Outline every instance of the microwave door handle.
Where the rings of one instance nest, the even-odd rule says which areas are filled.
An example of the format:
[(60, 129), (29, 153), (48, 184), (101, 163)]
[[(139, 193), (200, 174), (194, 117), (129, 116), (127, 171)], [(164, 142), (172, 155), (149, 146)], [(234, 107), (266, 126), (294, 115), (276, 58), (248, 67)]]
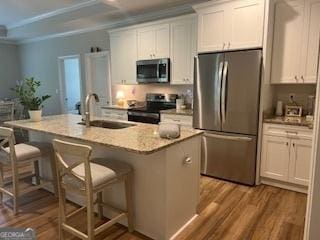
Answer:
[(228, 65), (228, 61), (225, 61), (224, 65), (222, 81), (221, 94), (221, 105), (222, 123), (224, 124), (226, 120), (226, 89), (227, 81)]

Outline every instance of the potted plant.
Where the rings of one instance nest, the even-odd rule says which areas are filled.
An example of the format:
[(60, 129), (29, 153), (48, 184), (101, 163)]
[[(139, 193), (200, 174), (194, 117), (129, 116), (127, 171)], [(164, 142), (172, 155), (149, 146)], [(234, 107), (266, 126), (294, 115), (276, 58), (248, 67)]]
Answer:
[(31, 78), (27, 78), (23, 81), (17, 84), (15, 88), (13, 88), (17, 96), (20, 100), (20, 103), (28, 110), (30, 118), (33, 121), (41, 121), (43, 102), (47, 100), (47, 99), (51, 97), (50, 95), (45, 95), (40, 97), (36, 96), (37, 89), (39, 88), (41, 84), (40, 81), (36, 81), (32, 76)]

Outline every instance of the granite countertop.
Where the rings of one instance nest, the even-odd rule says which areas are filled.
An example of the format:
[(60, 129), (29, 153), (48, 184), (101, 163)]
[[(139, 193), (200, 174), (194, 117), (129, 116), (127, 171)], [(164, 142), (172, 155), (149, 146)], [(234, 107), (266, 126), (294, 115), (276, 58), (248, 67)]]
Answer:
[(190, 128), (181, 128), (181, 137), (172, 140), (160, 138), (158, 132), (158, 125), (129, 122), (136, 125), (134, 126), (122, 129), (109, 129), (93, 127), (88, 128), (78, 124), (81, 120), (82, 116), (67, 114), (65, 115), (58, 115), (46, 117), (43, 117), (42, 121), (38, 122), (33, 122), (29, 120), (22, 120), (7, 122), (4, 124), (7, 126), (51, 134), (53, 135), (75, 139), (114, 148), (142, 154), (149, 154), (196, 136), (202, 134), (202, 131), (197, 130)]
[(167, 114), (180, 115), (193, 116), (193, 109), (183, 109), (179, 110), (175, 109), (167, 109), (169, 110), (164, 110), (160, 111), (160, 113)]
[(313, 120), (312, 122), (308, 121), (307, 122), (305, 117), (271, 117), (269, 118), (264, 119), (264, 122), (267, 123), (282, 124), (287, 125), (302, 126), (307, 127), (311, 129), (313, 128)]

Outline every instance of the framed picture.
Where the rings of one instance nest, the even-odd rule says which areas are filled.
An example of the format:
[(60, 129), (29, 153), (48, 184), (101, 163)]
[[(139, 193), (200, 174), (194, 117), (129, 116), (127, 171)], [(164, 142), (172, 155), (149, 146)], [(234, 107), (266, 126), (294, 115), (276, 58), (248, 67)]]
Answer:
[(302, 107), (300, 106), (290, 106), (286, 105), (285, 112), (285, 116), (288, 117), (301, 117), (302, 115)]

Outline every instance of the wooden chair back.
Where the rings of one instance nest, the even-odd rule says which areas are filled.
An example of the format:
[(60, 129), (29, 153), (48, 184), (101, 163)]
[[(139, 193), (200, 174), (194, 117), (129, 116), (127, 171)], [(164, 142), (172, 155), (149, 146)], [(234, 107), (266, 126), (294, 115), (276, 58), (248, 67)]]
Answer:
[[(86, 191), (92, 191), (92, 181), (90, 165), (90, 158), (92, 150), (91, 146), (81, 145), (55, 139), (54, 138), (53, 143), (56, 159), (57, 179), (59, 187), (62, 187), (63, 177), (73, 177), (73, 179), (78, 181), (79, 183), (84, 184)], [(84, 163), (85, 177), (75, 174), (72, 170), (79, 165)]]
[(15, 120), (14, 119), (14, 113), (15, 103), (13, 102), (3, 102), (5, 103), (0, 103), (0, 122), (11, 121)]
[[(15, 143), (15, 140), (14, 133), (13, 129), (4, 127), (0, 127), (0, 151), (4, 153), (8, 158), (13, 166), (16, 162)], [(5, 151), (5, 147), (6, 147), (9, 146), (10, 152)]]

